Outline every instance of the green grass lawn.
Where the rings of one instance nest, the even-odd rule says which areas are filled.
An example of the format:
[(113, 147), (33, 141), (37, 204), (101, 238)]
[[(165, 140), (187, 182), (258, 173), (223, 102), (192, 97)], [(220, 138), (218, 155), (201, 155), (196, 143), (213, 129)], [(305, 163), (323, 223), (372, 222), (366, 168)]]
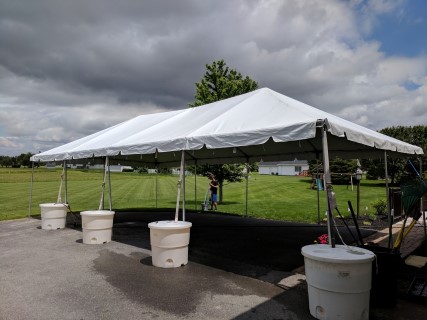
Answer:
[[(261, 218), (292, 221), (317, 222), (318, 217), (317, 200), (318, 191), (310, 189), (311, 179), (304, 177), (258, 175), (254, 173), (249, 176), (249, 195), (248, 216)], [(156, 179), (158, 179), (157, 188), (158, 192), (157, 208), (175, 208), (178, 176), (166, 175), (155, 175), (132, 173), (111, 173), (112, 192), (113, 206), (114, 210), (125, 209), (151, 209), (156, 208)], [(31, 169), (22, 169), (0, 168), (0, 220), (5, 220), (26, 217), (29, 211)], [(102, 189), (103, 171), (89, 170), (68, 170), (68, 201), (73, 211), (94, 210), (98, 208)], [(62, 170), (38, 168), (34, 173), (34, 179), (32, 197), (31, 214), (36, 216), (40, 214), (39, 203), (45, 203), (56, 202), (59, 186), (60, 177)], [(219, 211), (234, 214), (245, 215), (246, 201), (245, 180), (239, 183), (225, 184), (224, 189), (224, 202), (219, 205)], [(380, 199), (385, 200), (385, 189), (383, 181), (362, 180), (360, 192), (361, 197), (360, 214), (374, 214), (372, 203)], [(186, 210), (200, 209), (209, 184), (207, 177), (197, 176), (197, 182), (193, 176), (188, 176), (186, 180)], [(343, 215), (348, 215), (347, 200), (351, 200), (356, 211), (356, 186), (352, 192), (351, 186), (334, 186), (339, 209)], [(320, 191), (320, 211), (321, 219), (325, 218), (326, 204), (326, 196), (324, 191)], [(108, 207), (108, 189), (106, 189), (105, 207)], [(195, 183), (197, 183), (197, 198), (195, 198)]]

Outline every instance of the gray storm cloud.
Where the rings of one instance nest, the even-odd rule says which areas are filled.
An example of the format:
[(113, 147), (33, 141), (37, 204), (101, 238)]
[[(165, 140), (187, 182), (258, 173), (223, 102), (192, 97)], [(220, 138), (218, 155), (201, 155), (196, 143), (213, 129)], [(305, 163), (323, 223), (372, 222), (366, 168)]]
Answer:
[[(193, 99), (196, 83), (203, 76), (206, 64), (218, 59), (225, 59), (228, 65), (255, 79), (259, 84), (355, 122), (377, 129), (396, 124), (427, 124), (427, 111), (419, 107), (426, 101), (426, 57), (389, 57), (382, 53), (378, 42), (364, 40), (364, 35), (374, 23), (376, 15), (393, 10), (400, 2), (382, 1), (382, 6), (374, 6), (367, 0), (362, 8), (361, 1), (347, 1), (331, 0), (323, 2), (311, 0), (263, 1), (143, 1), (83, 0), (67, 1), (57, 0), (15, 1), (0, 0), (0, 134), (3, 142), (0, 146), (0, 154), (15, 154), (28, 151), (45, 150), (120, 122), (139, 114), (185, 108)], [(397, 119), (386, 110), (397, 108), (404, 103), (408, 112)], [(410, 80), (417, 88), (409, 90), (404, 86)]]

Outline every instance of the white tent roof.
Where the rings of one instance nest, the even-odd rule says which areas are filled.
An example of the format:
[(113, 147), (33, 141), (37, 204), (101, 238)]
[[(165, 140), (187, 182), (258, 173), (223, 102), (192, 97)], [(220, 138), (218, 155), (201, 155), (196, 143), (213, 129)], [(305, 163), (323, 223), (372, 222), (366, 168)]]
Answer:
[(174, 165), (180, 162), (180, 150), (186, 150), (186, 163), (216, 163), (258, 161), (291, 160), (296, 157), (300, 159), (311, 159), (319, 157), (322, 151), (321, 127), (325, 124), (328, 130), (329, 153), (331, 157), (354, 158), (382, 157), (386, 149), (391, 156), (423, 154), (422, 149), (355, 124), (278, 93), (267, 88), (263, 88), (249, 93), (199, 107), (154, 114), (142, 115), (67, 144), (33, 156), (32, 161), (55, 161), (109, 156), (113, 159), (140, 161), (150, 164), (165, 165)]

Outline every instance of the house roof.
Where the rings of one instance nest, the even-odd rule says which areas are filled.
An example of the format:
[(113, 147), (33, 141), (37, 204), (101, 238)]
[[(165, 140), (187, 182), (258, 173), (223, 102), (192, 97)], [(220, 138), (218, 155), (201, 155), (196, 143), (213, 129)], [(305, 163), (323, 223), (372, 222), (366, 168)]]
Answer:
[(308, 162), (305, 160), (295, 160), (293, 161), (285, 161), (267, 162), (261, 162), (260, 161), (259, 166), (269, 166), (286, 165), (308, 165)]

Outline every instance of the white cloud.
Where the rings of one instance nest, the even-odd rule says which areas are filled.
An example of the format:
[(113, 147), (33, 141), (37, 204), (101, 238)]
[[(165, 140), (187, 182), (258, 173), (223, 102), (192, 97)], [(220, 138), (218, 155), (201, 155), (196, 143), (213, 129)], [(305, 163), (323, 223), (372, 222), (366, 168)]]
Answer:
[(1, 148), (12, 149), (20, 147), (21, 146), (13, 141), (13, 140), (6, 137), (0, 137), (0, 146)]

